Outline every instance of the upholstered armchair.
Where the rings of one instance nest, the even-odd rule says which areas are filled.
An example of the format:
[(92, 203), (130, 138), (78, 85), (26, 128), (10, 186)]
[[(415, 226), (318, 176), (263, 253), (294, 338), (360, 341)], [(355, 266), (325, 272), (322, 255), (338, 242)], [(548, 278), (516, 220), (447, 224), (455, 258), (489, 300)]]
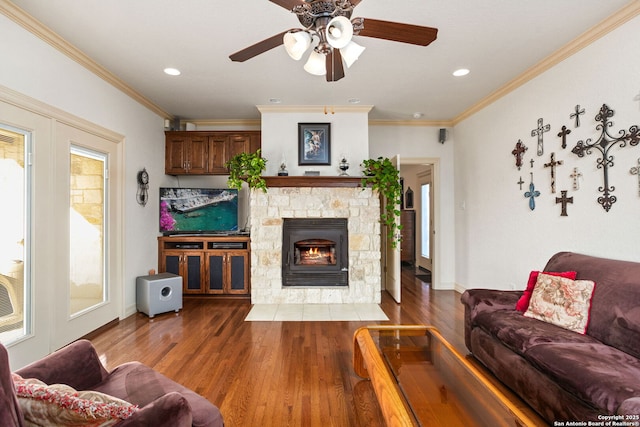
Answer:
[[(104, 424), (116, 426), (223, 427), (223, 420), (218, 408), (201, 396), (144, 365), (138, 362), (125, 363), (108, 372), (102, 364), (95, 349), (88, 340), (80, 340), (21, 369), (12, 374), (9, 367), (7, 350), (0, 344), (0, 425), (4, 427), (29, 426), (30, 417), (55, 415), (65, 410), (75, 416), (78, 412), (89, 413), (88, 425), (100, 425), (101, 419), (96, 422), (96, 417), (102, 417), (106, 411), (113, 417)], [(67, 386), (79, 392), (74, 394), (66, 393)], [(53, 385), (64, 384), (62, 392)], [(60, 406), (52, 410), (50, 406), (51, 402)], [(98, 399), (89, 402), (99, 402), (87, 405), (87, 399), (94, 399)], [(46, 409), (42, 408), (44, 402), (48, 402)], [(98, 413), (95, 408), (107, 410)]]

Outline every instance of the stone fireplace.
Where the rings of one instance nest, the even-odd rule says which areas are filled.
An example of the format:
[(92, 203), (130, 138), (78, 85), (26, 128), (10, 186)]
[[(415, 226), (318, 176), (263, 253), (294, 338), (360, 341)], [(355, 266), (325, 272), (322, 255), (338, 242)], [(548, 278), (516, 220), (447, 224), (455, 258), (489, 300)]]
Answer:
[[(350, 177), (267, 177), (268, 192), (252, 191), (250, 197), (251, 247), (251, 298), (253, 304), (314, 303), (379, 303), (381, 298), (380, 231), (379, 221), (380, 204), (378, 195), (369, 188), (360, 188), (360, 178)], [(320, 226), (320, 232), (311, 234), (295, 230), (293, 240), (286, 240), (284, 234), (285, 222), (299, 225), (300, 221)], [(302, 272), (303, 280), (296, 276), (291, 283), (284, 267), (283, 256), (292, 258), (294, 274)], [(347, 235), (341, 238), (337, 231), (323, 231), (322, 227), (328, 224), (332, 227), (340, 222), (344, 223)], [(340, 243), (346, 246), (340, 251)], [(305, 232), (310, 227), (302, 227)]]

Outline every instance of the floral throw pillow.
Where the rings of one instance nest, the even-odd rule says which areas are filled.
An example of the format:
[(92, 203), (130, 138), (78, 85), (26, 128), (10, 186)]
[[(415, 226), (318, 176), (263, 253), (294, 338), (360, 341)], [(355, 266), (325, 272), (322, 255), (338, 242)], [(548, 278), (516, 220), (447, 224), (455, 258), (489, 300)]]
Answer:
[(592, 298), (595, 287), (595, 282), (587, 280), (572, 280), (567, 278), (540, 273), (537, 279), (536, 285), (533, 290), (529, 306), (523, 315), (550, 323), (581, 334), (585, 333), (588, 325)]
[[(530, 274), (526, 289), (525, 289), (523, 294), (517, 302), (516, 305), (516, 310), (524, 313), (528, 308), (530, 301), (532, 292), (536, 284), (538, 276), (541, 272), (539, 271), (531, 271)], [(565, 272), (543, 272), (541, 273), (557, 276), (565, 277), (571, 279), (575, 279), (577, 275), (577, 271), (567, 271)]]
[(24, 379), (16, 374), (12, 374), (19, 403), (25, 419), (25, 425), (29, 427), (42, 426), (79, 426), (106, 427), (117, 423), (131, 416), (137, 411), (138, 407), (127, 402), (99, 392), (91, 391), (77, 391), (69, 386), (61, 384), (48, 385), (36, 379)]

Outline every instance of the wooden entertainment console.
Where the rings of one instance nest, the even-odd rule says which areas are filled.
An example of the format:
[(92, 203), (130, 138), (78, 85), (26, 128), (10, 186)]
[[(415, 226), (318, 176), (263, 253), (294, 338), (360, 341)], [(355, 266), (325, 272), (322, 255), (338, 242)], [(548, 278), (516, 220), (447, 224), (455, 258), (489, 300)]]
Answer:
[(250, 296), (250, 237), (246, 235), (183, 235), (158, 237), (158, 260), (159, 272), (170, 272), (183, 277), (183, 294), (242, 296)]

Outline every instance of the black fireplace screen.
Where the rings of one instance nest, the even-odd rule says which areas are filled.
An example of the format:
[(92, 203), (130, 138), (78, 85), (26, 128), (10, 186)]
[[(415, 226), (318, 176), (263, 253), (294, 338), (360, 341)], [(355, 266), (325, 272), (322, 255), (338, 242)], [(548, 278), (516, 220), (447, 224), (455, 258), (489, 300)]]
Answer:
[(348, 286), (348, 234), (347, 219), (339, 218), (301, 218), (289, 219), (285, 218), (283, 226), (282, 264), (283, 286)]

